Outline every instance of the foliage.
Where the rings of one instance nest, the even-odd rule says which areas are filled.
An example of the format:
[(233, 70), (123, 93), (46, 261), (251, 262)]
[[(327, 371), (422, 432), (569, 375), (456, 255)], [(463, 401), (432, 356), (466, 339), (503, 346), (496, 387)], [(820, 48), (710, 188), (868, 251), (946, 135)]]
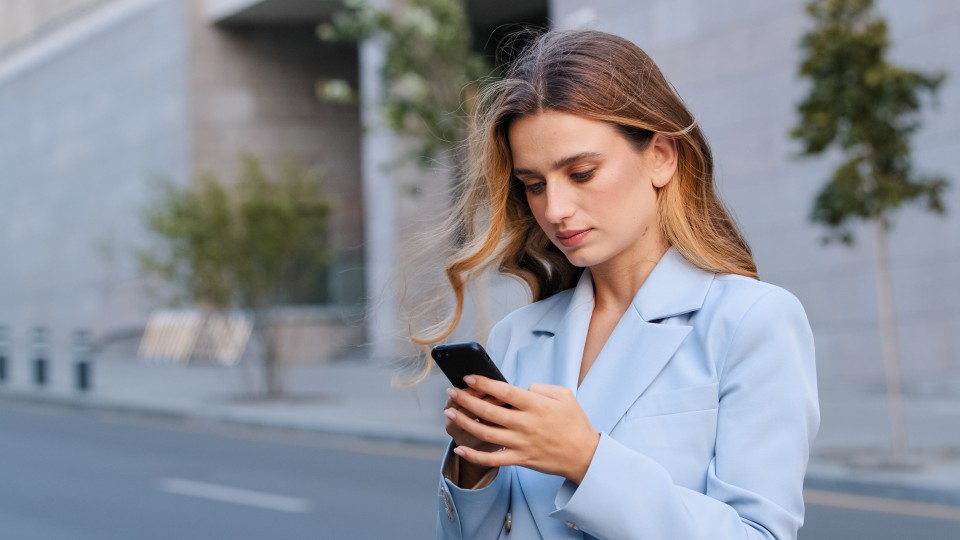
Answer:
[(889, 42), (886, 21), (873, 13), (873, 0), (814, 0), (807, 5), (807, 11), (815, 22), (815, 28), (803, 37), (802, 48), (806, 54), (799, 73), (812, 81), (809, 93), (799, 106), (801, 122), (790, 133), (803, 143), (803, 156), (818, 155), (833, 147), (841, 149), (844, 161), (816, 198), (811, 215), (812, 220), (827, 226), (830, 232), (825, 239), (853, 243), (849, 222), (855, 219), (878, 220), (886, 230), (889, 226), (889, 213), (908, 201), (922, 201), (928, 210), (938, 213), (945, 211), (942, 195), (948, 184), (942, 176), (922, 176), (914, 172), (910, 154), (910, 137), (920, 126), (921, 92), (934, 94), (945, 78), (944, 73), (924, 74), (889, 63), (886, 58)]
[[(325, 41), (354, 43), (373, 38), (383, 38), (386, 56), (381, 74), (383, 85), (382, 107), (389, 126), (399, 134), (414, 137), (420, 144), (420, 157), (426, 160), (453, 149), (465, 136), (467, 125), (464, 104), (469, 98), (475, 81), (490, 75), (493, 69), (482, 56), (472, 51), (470, 30), (462, 0), (410, 0), (406, 6), (395, 13), (372, 6), (365, 0), (346, 0), (346, 9), (335, 14), (331, 22), (318, 27), (318, 36)], [(356, 100), (341, 80), (323, 81), (318, 87), (320, 97), (332, 101)]]
[(274, 178), (266, 172), (257, 158), (247, 155), (243, 159), (241, 172), (235, 184), (226, 184), (212, 174), (200, 174), (193, 184), (183, 187), (168, 180), (157, 181), (158, 197), (146, 211), (146, 222), (149, 230), (163, 242), (160, 250), (141, 250), (138, 255), (142, 273), (156, 276), (171, 284), (181, 296), (214, 309), (239, 308), (260, 309), (301, 300), (317, 287), (317, 277), (328, 261), (327, 226), (333, 203), (321, 194), (322, 178), (316, 171), (308, 171), (294, 159), (281, 160)]

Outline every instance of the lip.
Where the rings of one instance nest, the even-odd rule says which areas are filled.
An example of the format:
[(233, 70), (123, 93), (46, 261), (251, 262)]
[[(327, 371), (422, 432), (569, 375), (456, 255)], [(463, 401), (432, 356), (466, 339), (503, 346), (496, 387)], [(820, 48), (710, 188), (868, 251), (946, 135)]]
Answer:
[(557, 232), (555, 236), (560, 243), (565, 247), (574, 247), (580, 244), (591, 230), (592, 229), (584, 229), (580, 230), (566, 230)]

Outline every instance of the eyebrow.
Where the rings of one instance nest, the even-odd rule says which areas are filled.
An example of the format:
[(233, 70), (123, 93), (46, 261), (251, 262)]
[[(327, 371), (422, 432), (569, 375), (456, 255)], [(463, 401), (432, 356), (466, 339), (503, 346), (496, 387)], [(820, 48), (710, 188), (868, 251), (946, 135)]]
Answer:
[[(582, 152), (568, 157), (562, 158), (553, 163), (550, 170), (557, 170), (583, 159), (603, 157), (601, 153), (595, 152)], [(517, 176), (534, 175), (538, 173), (531, 169), (524, 169), (514, 169), (513, 174)]]

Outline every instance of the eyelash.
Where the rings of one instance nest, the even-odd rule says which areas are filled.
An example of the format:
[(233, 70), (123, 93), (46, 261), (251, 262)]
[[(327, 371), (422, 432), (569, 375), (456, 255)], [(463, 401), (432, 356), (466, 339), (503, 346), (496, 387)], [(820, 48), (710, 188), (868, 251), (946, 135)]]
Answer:
[(592, 170), (581, 171), (570, 174), (570, 177), (575, 181), (579, 182), (583, 182), (588, 180), (594, 176), (595, 169), (590, 169)]
[[(545, 188), (545, 182), (535, 182), (537, 183), (523, 184), (524, 192), (530, 194), (537, 194), (542, 193)], [(580, 183), (588, 181), (593, 177), (595, 170), (586, 171), (571, 173), (570, 176), (573, 181)]]

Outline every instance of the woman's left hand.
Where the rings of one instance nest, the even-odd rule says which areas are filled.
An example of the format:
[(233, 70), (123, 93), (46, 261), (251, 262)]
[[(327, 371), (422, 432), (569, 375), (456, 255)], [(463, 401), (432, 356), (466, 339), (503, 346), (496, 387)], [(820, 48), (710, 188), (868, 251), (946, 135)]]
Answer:
[(454, 451), (463, 458), (475, 464), (491, 467), (518, 465), (549, 474), (559, 475), (579, 484), (586, 473), (599, 441), (599, 434), (592, 427), (585, 413), (570, 390), (563, 386), (535, 384), (528, 390), (480, 376), (467, 376), (464, 381), (480, 394), (486, 394), (512, 406), (508, 409), (477, 398), (464, 391), (451, 389), (450, 396), (458, 405), (472, 414), (472, 418), (459, 411), (447, 409), (446, 413), (449, 419), (477, 438), (501, 447), (500, 451), (486, 452), (463, 446), (457, 447)]

